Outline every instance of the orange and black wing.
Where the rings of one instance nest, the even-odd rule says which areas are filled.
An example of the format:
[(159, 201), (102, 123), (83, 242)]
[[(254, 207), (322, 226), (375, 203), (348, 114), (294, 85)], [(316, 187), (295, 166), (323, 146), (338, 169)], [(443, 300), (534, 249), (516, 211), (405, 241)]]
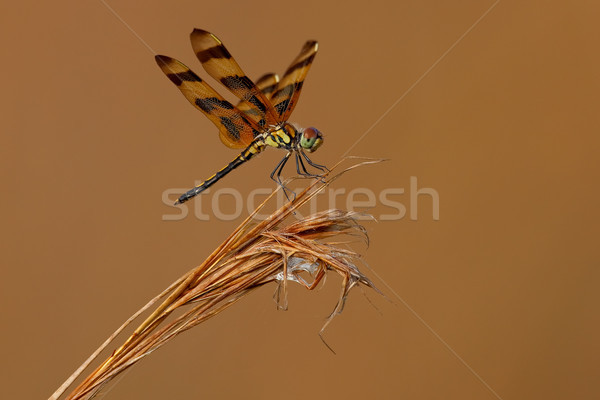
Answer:
[(199, 29), (194, 29), (190, 36), (193, 49), (196, 55), (209, 75), (218, 81), (249, 106), (255, 110), (252, 114), (248, 114), (260, 128), (275, 125), (278, 122), (276, 113), (268, 99), (258, 87), (249, 79), (223, 44), (216, 36), (206, 31)]
[(267, 73), (259, 78), (255, 84), (268, 99), (274, 91), (280, 79), (276, 73)]
[(219, 129), (221, 141), (230, 148), (243, 148), (249, 145), (260, 132), (258, 125), (242, 112), (221, 96), (217, 92), (186, 66), (177, 60), (167, 56), (157, 55), (155, 59), (158, 65), (166, 75), (179, 89), (189, 102), (205, 114)]
[[(278, 74), (273, 73), (269, 73), (264, 75), (256, 81), (256, 86), (265, 96), (268, 100), (275, 89), (279, 80)], [(248, 103), (241, 100), (237, 105), (237, 108), (241, 111), (249, 115), (251, 119), (256, 119), (259, 115), (255, 107), (253, 107)]]
[(274, 106), (278, 122), (282, 122), (287, 121), (297, 102), (303, 85), (304, 80), (311, 66), (318, 49), (318, 43), (315, 41), (307, 41), (302, 48), (299, 54), (288, 68), (283, 77), (270, 97), (271, 102)]

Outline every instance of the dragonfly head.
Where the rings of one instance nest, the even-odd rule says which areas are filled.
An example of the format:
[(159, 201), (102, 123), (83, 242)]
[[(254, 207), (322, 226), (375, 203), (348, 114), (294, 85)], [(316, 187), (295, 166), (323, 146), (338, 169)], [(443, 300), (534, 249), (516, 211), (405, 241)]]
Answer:
[(303, 130), (301, 134), (299, 143), (301, 148), (302, 149), (308, 152), (313, 152), (322, 144), (323, 140), (323, 136), (320, 131), (313, 127), (310, 127)]

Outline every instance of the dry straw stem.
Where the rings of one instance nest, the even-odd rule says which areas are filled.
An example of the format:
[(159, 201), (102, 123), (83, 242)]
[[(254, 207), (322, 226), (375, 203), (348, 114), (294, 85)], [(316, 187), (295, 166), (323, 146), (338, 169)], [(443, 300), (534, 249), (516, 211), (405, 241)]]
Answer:
[[(316, 180), (291, 201), (285, 204), (266, 219), (258, 223), (253, 222), (253, 218), (275, 194), (268, 197), (203, 263), (180, 278), (135, 314), (118, 329), (49, 399), (58, 399), (66, 389), (93, 360), (127, 325), (161, 299), (166, 298), (120, 347), (68, 395), (66, 399), (90, 399), (105, 385), (122, 372), (181, 333), (208, 319), (233, 304), (251, 291), (267, 283), (275, 281), (279, 283), (277, 293), (278, 307), (287, 309), (287, 285), (289, 280), (296, 282), (310, 290), (314, 289), (330, 270), (342, 276), (341, 294), (337, 304), (321, 330), (320, 335), (334, 317), (341, 312), (350, 289), (361, 283), (378, 291), (369, 279), (360, 272), (353, 262), (360, 256), (349, 249), (341, 249), (334, 239), (341, 235), (358, 235), (367, 240), (366, 231), (356, 221), (356, 213), (338, 210), (327, 210), (287, 224), (284, 221), (343, 173), (358, 166), (379, 161), (371, 160), (356, 164), (329, 179), (327, 175), (320, 180)], [(169, 321), (165, 321), (176, 309), (181, 311)]]

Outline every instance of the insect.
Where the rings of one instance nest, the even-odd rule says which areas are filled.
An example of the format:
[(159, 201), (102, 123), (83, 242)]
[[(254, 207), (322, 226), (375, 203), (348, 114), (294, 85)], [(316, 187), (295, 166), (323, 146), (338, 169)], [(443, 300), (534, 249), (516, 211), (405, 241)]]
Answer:
[(179, 89), (189, 102), (206, 115), (219, 129), (220, 140), (227, 146), (235, 149), (244, 148), (237, 157), (202, 183), (181, 195), (175, 204), (181, 204), (199, 194), (214, 184), (224, 176), (262, 151), (268, 146), (287, 150), (286, 154), (269, 176), (283, 188), (280, 176), (282, 170), (293, 153), (295, 158), (299, 175), (313, 177), (318, 176), (307, 171), (304, 160), (311, 166), (323, 172), (328, 168), (311, 161), (305, 152), (312, 153), (323, 143), (323, 134), (313, 126), (304, 129), (287, 121), (297, 102), (306, 76), (318, 49), (317, 41), (307, 41), (280, 80), (277, 74), (272, 73), (266, 74), (254, 83), (248, 78), (220, 40), (215, 35), (200, 29), (194, 29), (190, 36), (193, 49), (206, 72), (241, 100), (236, 107), (226, 100), (207, 83), (181, 62), (168, 56), (158, 55), (154, 58), (158, 65), (166, 75)]

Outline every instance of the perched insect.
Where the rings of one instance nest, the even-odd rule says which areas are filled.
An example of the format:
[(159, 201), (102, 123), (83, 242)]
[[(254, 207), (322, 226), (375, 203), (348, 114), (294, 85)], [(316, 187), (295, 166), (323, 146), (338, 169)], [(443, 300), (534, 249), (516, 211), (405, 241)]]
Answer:
[(304, 152), (314, 152), (324, 141), (321, 132), (313, 127), (304, 129), (287, 121), (297, 102), (306, 76), (318, 49), (317, 41), (307, 41), (281, 79), (274, 73), (265, 74), (255, 84), (248, 78), (220, 40), (214, 35), (204, 30), (194, 29), (190, 36), (193, 50), (208, 74), (223, 85), (241, 100), (235, 107), (220, 95), (196, 74), (178, 60), (162, 55), (156, 55), (156, 62), (169, 79), (177, 86), (189, 102), (205, 114), (219, 129), (221, 141), (230, 148), (245, 148), (236, 158), (201, 184), (181, 195), (175, 204), (180, 204), (201, 193), (224, 176), (269, 146), (284, 149), (287, 153), (270, 175), (273, 180), (283, 187), (280, 175), (282, 170), (291, 155), (295, 156), (298, 174), (305, 176), (317, 176), (308, 172), (303, 160), (313, 167), (323, 172), (327, 168), (312, 162)]

